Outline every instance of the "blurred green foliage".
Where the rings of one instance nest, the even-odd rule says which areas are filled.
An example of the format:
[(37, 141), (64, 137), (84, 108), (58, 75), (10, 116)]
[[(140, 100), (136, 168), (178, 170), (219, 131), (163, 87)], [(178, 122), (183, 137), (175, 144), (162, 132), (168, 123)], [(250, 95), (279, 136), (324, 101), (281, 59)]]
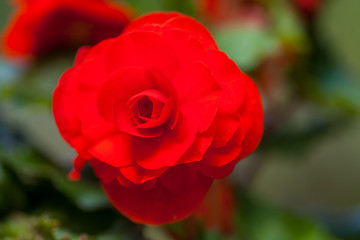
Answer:
[(273, 207), (250, 198), (246, 199), (243, 199), (239, 216), (241, 223), (240, 228), (243, 233), (241, 236), (246, 236), (245, 239), (258, 240), (334, 240), (334, 239), (325, 229), (325, 228), (318, 223), (310, 220), (305, 217), (301, 217), (294, 213), (286, 210)]
[(14, 214), (5, 222), (0, 225), (0, 235), (1, 239), (7, 240), (14, 239), (21, 239), (44, 240), (73, 240), (78, 239), (85, 240), (89, 239), (86, 235), (76, 236), (62, 229), (58, 229), (58, 223), (57, 221), (46, 216), (35, 217), (31, 217), (19, 214)]
[(234, 24), (229, 26), (223, 27), (214, 31), (214, 36), (220, 49), (223, 51), (240, 66), (242, 70), (247, 72), (253, 70), (263, 61), (270, 55), (275, 52), (276, 48), (279, 47), (279, 43), (275, 36), (267, 30), (256, 29), (249, 27), (243, 27)]
[[(0, 218), (4, 218), (10, 214), (9, 220), (0, 225), (0, 239), (5, 236), (14, 238), (24, 236), (29, 237), (23, 239), (33, 239), (31, 234), (37, 232), (38, 227), (43, 226), (44, 231), (39, 234), (45, 238), (34, 238), (37, 239), (64, 239), (58, 235), (64, 231), (56, 228), (60, 224), (69, 228), (73, 231), (79, 233), (86, 232), (86, 235), (90, 235), (95, 236), (100, 234), (102, 238), (88, 238), (91, 239), (118, 239), (122, 236), (126, 239), (133, 239), (130, 237), (136, 233), (138, 227), (124, 218), (119, 216), (117, 212), (112, 210), (110, 205), (105, 195), (93, 176), (87, 178), (88, 181), (71, 182), (66, 178), (66, 174), (61, 170), (48, 161), (40, 154), (35, 152), (26, 145), (16, 145), (6, 150), (3, 145), (0, 150)], [(19, 211), (35, 215), (25, 216), (16, 214), (14, 219), (11, 216)], [(51, 234), (49, 238), (42, 234)], [(45, 218), (40, 215), (47, 214)], [(53, 221), (52, 217), (58, 219)]]
[(359, 89), (360, 79), (360, 29), (358, 24), (360, 21), (359, 9), (360, 11), (360, 1), (356, 0), (340, 1), (342, 0), (331, 0), (324, 7), (324, 9), (319, 16), (316, 26), (316, 31), (317, 35), (321, 40), (323, 44), (331, 50), (337, 64), (349, 70), (356, 76), (357, 86)]
[(52, 94), (54, 89), (57, 84), (58, 80), (67, 68), (71, 67), (74, 59), (74, 53), (66, 53), (64, 54), (60, 54), (56, 57), (47, 57), (35, 63), (32, 67), (20, 74), (16, 80), (6, 82), (0, 90), (0, 99), (12, 101), (18, 105), (36, 104), (45, 106), (51, 109), (52, 99)]
[(122, 1), (128, 3), (135, 8), (138, 14), (139, 15), (140, 15), (155, 11), (177, 11), (193, 16), (195, 15), (195, 9), (194, 5), (195, 1), (189, 0), (154, 0), (150, 1), (138, 0), (126, 0)]
[[(207, 23), (221, 50), (225, 52), (239, 65), (242, 70), (252, 75), (263, 94), (266, 115), (264, 139), (258, 151), (262, 156), (271, 151), (277, 150), (290, 156), (299, 154), (320, 140), (326, 132), (340, 128), (350, 122), (360, 114), (360, 58), (360, 34), (358, 25), (360, 5), (358, 0), (343, 1), (339, 0), (327, 1), (316, 18), (311, 20), (302, 18), (287, 0), (260, 1), (269, 17), (269, 24), (264, 28), (257, 28), (234, 22), (217, 26)], [(85, 240), (140, 239), (161, 239), (168, 234), (169, 229), (179, 235), (179, 239), (187, 239), (186, 221), (164, 227), (159, 231), (147, 231), (154, 228), (137, 225), (124, 218), (112, 208), (91, 170), (86, 169), (80, 182), (70, 182), (66, 176), (67, 169), (60, 168), (52, 158), (46, 156), (31, 143), (32, 136), (26, 136), (19, 128), (11, 129), (0, 117), (0, 239), (54, 239), (58, 240), (77, 239)], [(244, 191), (236, 185), (238, 190), (237, 201), (239, 208), (236, 214), (236, 232), (228, 237), (217, 231), (207, 229), (201, 222), (197, 223), (196, 239), (203, 240), (331, 240), (335, 239), (321, 223), (282, 207), (269, 204), (265, 201), (251, 197), (251, 190)], [(18, 110), (39, 106), (50, 112), (52, 93), (61, 74), (72, 65), (75, 52), (48, 57), (39, 60), (26, 69), (13, 67), (4, 58), (0, 62), (0, 111), (3, 104), (10, 102)], [(134, 7), (139, 15), (153, 11), (179, 11), (192, 16), (206, 23), (195, 8), (195, 0), (125, 0)], [(4, 27), (11, 11), (8, 1), (0, 1), (0, 30)], [(289, 55), (284, 64), (276, 62), (274, 58), (280, 51)], [(265, 65), (270, 63), (272, 72), (264, 71)], [(273, 96), (286, 96), (281, 100), (271, 100)], [(355, 234), (354, 239), (359, 239), (360, 234)], [(271, 90), (263, 86), (274, 86)]]
[(12, 9), (8, 1), (0, 1), (0, 30), (2, 31), (6, 25), (7, 22), (11, 14)]

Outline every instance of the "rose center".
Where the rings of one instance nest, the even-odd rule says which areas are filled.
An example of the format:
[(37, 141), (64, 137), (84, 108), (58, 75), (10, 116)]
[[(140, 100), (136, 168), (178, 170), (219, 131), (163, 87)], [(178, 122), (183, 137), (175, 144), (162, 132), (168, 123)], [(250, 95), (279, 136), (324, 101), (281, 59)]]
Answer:
[(170, 117), (173, 110), (174, 105), (174, 101), (172, 97), (167, 97), (160, 92), (154, 89), (147, 89), (135, 95), (128, 100), (127, 103), (132, 119), (137, 128), (153, 128), (158, 127), (168, 121)]
[(153, 103), (146, 95), (138, 100), (138, 107), (139, 115), (142, 117), (150, 119), (152, 115), (153, 109)]

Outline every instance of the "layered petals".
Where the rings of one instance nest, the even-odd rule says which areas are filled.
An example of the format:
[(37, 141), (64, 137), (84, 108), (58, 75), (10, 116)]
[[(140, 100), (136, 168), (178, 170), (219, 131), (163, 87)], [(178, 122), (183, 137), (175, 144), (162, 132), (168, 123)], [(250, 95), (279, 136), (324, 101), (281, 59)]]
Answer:
[(180, 107), (181, 105), (181, 112), (186, 115), (192, 115), (194, 119), (196, 119), (199, 132), (202, 132), (208, 129), (214, 118), (217, 111), (219, 100), (222, 93), (222, 89), (216, 81), (208, 68), (202, 62), (193, 62), (192, 64), (186, 65), (181, 69), (179, 71), (173, 82), (174, 86), (177, 91)]
[(115, 40), (113, 44), (110, 45), (105, 56), (105, 62), (107, 70), (110, 73), (124, 67), (138, 67), (147, 68), (154, 67), (160, 70), (167, 78), (171, 78), (175, 75), (179, 65), (178, 60), (175, 56), (174, 52), (167, 41), (158, 34), (153, 32), (138, 31), (129, 33), (124, 32), (124, 34)]
[(190, 215), (198, 206), (204, 197), (214, 179), (224, 178), (232, 172), (237, 162), (255, 150), (260, 140), (263, 130), (263, 112), (259, 93), (254, 83), (222, 52), (218, 50), (212, 37), (204, 27), (193, 19), (177, 13), (155, 13), (146, 15), (129, 24), (122, 35), (102, 42), (91, 49), (80, 49), (73, 68), (64, 74), (54, 94), (54, 115), (60, 131), (68, 143), (78, 151), (79, 157), (74, 162), (73, 178), (77, 178), (81, 169), (86, 162), (90, 163), (101, 182), (110, 200), (119, 211), (135, 222), (155, 225), (176, 222)]
[(114, 206), (121, 212), (130, 218), (134, 222), (151, 224), (154, 225), (176, 222), (188, 216), (195, 211), (205, 196), (211, 184), (212, 180), (198, 172), (192, 176), (192, 181), (184, 182), (184, 168), (177, 166), (168, 171), (159, 178), (157, 183), (149, 190), (145, 190), (141, 188), (132, 188), (124, 187), (116, 181), (107, 184), (103, 184), (104, 189)]

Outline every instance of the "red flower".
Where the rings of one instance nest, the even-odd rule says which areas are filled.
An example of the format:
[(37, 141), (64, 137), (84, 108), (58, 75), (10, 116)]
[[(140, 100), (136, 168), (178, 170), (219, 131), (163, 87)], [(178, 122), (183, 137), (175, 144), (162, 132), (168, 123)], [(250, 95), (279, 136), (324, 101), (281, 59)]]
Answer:
[(218, 180), (213, 184), (203, 202), (198, 210), (194, 215), (198, 219), (202, 221), (206, 229), (210, 231), (216, 231), (220, 233), (225, 236), (230, 235), (234, 233), (234, 220), (236, 213), (236, 209), (235, 194), (232, 186), (225, 180)]
[(144, 16), (130, 23), (123, 33), (117, 38), (105, 40), (91, 49), (84, 48), (79, 51), (74, 66), (63, 75), (54, 93), (53, 108), (55, 119), (61, 133), (66, 140), (78, 153), (71, 176), (76, 179), (85, 162), (89, 161), (113, 204), (121, 212), (134, 221), (151, 224), (161, 224), (178, 221), (186, 217), (195, 210), (204, 197), (214, 179), (222, 178), (230, 174), (238, 161), (252, 152), (257, 146), (263, 131), (263, 113), (258, 90), (250, 78), (239, 70), (235, 63), (223, 53), (219, 51), (211, 35), (203, 26), (191, 18), (177, 13), (156, 13)]
[(25, 58), (40, 55), (51, 51), (78, 47), (82, 45), (93, 45), (107, 38), (118, 36), (128, 22), (131, 11), (123, 6), (103, 0), (17, 0), (17, 10), (11, 21), (8, 25), (2, 37), (2, 44), (3, 52), (9, 56)]

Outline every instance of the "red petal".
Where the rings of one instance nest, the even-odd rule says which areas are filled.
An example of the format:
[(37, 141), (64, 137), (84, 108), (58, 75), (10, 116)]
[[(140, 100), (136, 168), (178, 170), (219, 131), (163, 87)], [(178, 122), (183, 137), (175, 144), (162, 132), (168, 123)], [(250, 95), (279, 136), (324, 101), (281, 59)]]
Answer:
[(78, 156), (74, 159), (73, 166), (74, 167), (73, 169), (68, 175), (68, 176), (71, 180), (76, 181), (80, 179), (80, 176), (81, 172), (88, 160), (83, 158), (79, 156)]
[(131, 136), (124, 134), (120, 134), (106, 138), (93, 146), (89, 149), (89, 153), (95, 158), (101, 161), (114, 167), (122, 167), (131, 165), (134, 161), (133, 162), (132, 154), (130, 150), (131, 144)]
[(134, 96), (145, 90), (153, 88), (152, 84), (149, 81), (145, 74), (145, 70), (142, 68), (136, 67), (120, 68), (110, 76), (101, 87), (100, 91), (98, 92), (97, 101), (98, 110), (103, 118), (109, 121), (116, 122), (114, 107), (115, 102), (122, 105), (124, 109), (128, 109), (127, 102)]
[(159, 176), (164, 173), (167, 169), (167, 167), (159, 169), (151, 170), (145, 169), (141, 167), (136, 164), (132, 164), (132, 165), (125, 167), (121, 167), (120, 170), (121, 173), (126, 179), (135, 184), (142, 184)]
[[(219, 81), (224, 93), (221, 97), (219, 104), (218, 111), (214, 124), (218, 126), (212, 147), (216, 147), (217, 148), (225, 146), (230, 139), (234, 134), (238, 127), (240, 122), (239, 117), (246, 113), (239, 114), (238, 112), (243, 103), (245, 97), (245, 93), (248, 91), (245, 82), (248, 77), (240, 71), (236, 64), (226, 56), (223, 52), (217, 51), (207, 51), (207, 63), (212, 71), (216, 80)], [(250, 89), (249, 91), (254, 91)]]
[[(175, 102), (173, 97), (166, 98), (162, 93), (153, 89), (148, 89), (134, 96), (128, 100), (127, 104), (132, 110), (137, 112), (137, 118), (138, 118), (146, 122), (140, 123), (135, 127), (140, 128), (152, 128), (160, 126), (167, 121), (170, 117), (172, 112), (176, 110)], [(151, 114), (150, 118), (145, 118), (140, 116), (138, 101), (144, 98), (142, 97), (147, 97), (151, 101), (152, 105)], [(136, 108), (136, 110), (133, 109)]]
[(164, 132), (164, 127), (160, 125), (160, 126), (152, 128), (139, 128), (137, 127), (135, 122), (133, 119), (133, 113), (125, 106), (121, 103), (116, 102), (114, 106), (114, 112), (116, 112), (116, 119), (117, 125), (119, 130), (125, 133), (127, 133), (133, 136), (141, 137), (146, 138), (152, 138), (161, 136)]
[(125, 67), (141, 67), (146, 69), (152, 67), (159, 69), (166, 77), (171, 79), (177, 71), (179, 65), (174, 53), (166, 40), (154, 32), (135, 32), (127, 34), (123, 34), (119, 37), (115, 39), (115, 41), (106, 52), (105, 57), (105, 62), (108, 72), (112, 72)]
[(192, 145), (186, 152), (179, 160), (177, 164), (189, 163), (203, 160), (203, 156), (208, 149), (212, 143), (214, 137), (215, 129), (218, 127), (214, 125), (211, 127), (206, 131), (201, 133), (198, 133), (194, 142)]
[[(98, 113), (96, 102), (96, 98), (98, 90), (98, 86), (102, 84), (102, 79), (106, 78), (103, 65), (101, 52), (105, 50), (111, 41), (107, 40), (94, 47), (86, 54), (86, 49), (78, 52), (77, 59), (75, 65), (76, 65), (73, 69), (73, 78), (71, 81), (72, 88), (68, 87), (63, 91), (66, 96), (61, 107), (54, 106), (54, 111), (62, 107), (64, 112), (72, 109), (72, 116), (79, 120), (82, 138), (83, 138), (86, 145), (93, 143), (105, 136), (108, 136), (114, 129), (114, 125), (105, 121)], [(57, 96), (54, 93), (54, 102)], [(87, 56), (84, 58), (84, 53)], [(81, 64), (77, 64), (80, 62), (81, 60)]]
[(206, 28), (195, 20), (187, 16), (177, 13), (151, 13), (135, 20), (129, 24), (124, 33), (130, 33), (136, 31), (141, 31), (156, 32), (164, 36), (169, 42), (173, 48), (178, 54), (179, 59), (185, 59), (182, 57), (189, 56), (188, 62), (192, 62), (189, 59), (199, 55), (195, 54), (201, 49), (196, 46), (193, 48), (194, 44), (194, 40), (189, 43), (189, 39), (193, 39), (199, 42), (201, 47), (208, 50), (213, 49), (213, 50), (217, 49), (216, 43), (211, 35)]
[(206, 176), (212, 179), (219, 179), (224, 178), (231, 174), (234, 169), (236, 164), (237, 164), (238, 160), (230, 162), (226, 165), (220, 167), (216, 167), (204, 164), (202, 165), (200, 165), (199, 170)]
[(226, 165), (231, 162), (235, 160), (240, 159), (239, 155), (242, 150), (241, 145), (243, 143), (245, 134), (247, 133), (251, 124), (248, 118), (242, 116), (239, 120), (240, 126), (233, 135), (231, 139), (227, 143), (227, 144), (221, 147), (217, 148), (211, 147), (205, 154), (202, 163), (216, 167), (220, 167)]
[(119, 130), (135, 136), (148, 137), (153, 137), (160, 136), (163, 132), (163, 128), (140, 129), (136, 127), (131, 109), (127, 106), (127, 102), (134, 96), (146, 90), (156, 88), (158, 87), (147, 77), (145, 69), (139, 68), (122, 68), (115, 72), (102, 86), (97, 97), (97, 102), (98, 110), (102, 117), (108, 121), (116, 123)]
[[(140, 223), (144, 223), (153, 225), (157, 225), (175, 222), (183, 219), (190, 215), (196, 209), (203, 199), (207, 192), (211, 184), (212, 180), (198, 173), (195, 181), (193, 181), (191, 185), (181, 185), (177, 188), (170, 190), (157, 182), (150, 190), (146, 191), (141, 188), (130, 188), (122, 187), (116, 180), (109, 184), (103, 183), (103, 186), (113, 205), (123, 214), (135, 222)], [(171, 173), (181, 176), (181, 171), (174, 168)]]
[[(105, 70), (104, 63), (104, 54), (106, 50), (109, 46), (115, 39), (107, 39), (98, 44), (90, 49), (88, 53), (79, 50), (77, 54), (80, 56), (75, 57), (81, 60), (81, 64), (76, 64), (80, 61), (75, 60), (76, 68), (76, 77), (78, 85), (78, 89), (81, 90), (85, 89), (89, 91), (90, 90), (94, 91), (94, 94), (96, 94), (99, 88), (107, 78), (107, 74)], [(86, 54), (86, 57), (81, 55)]]
[(89, 52), (90, 52), (91, 48), (92, 47), (87, 46), (83, 46), (85, 47), (78, 48), (80, 49), (77, 51), (74, 63), (74, 66), (76, 66), (80, 65)]
[[(246, 88), (246, 95), (241, 108), (239, 111), (240, 121), (240, 126), (230, 140), (224, 147), (216, 148), (212, 148), (206, 152), (201, 167), (202, 172), (208, 176), (218, 177), (226, 176), (226, 174), (231, 172), (232, 166), (234, 164), (255, 150), (261, 138), (263, 130), (263, 113), (259, 94), (255, 85), (249, 77), (245, 78)], [(223, 165), (224, 167), (224, 171), (221, 170)], [(215, 169), (218, 167), (222, 167), (217, 170)]]
[(79, 151), (85, 149), (85, 144), (82, 138), (81, 133), (81, 124), (75, 113), (76, 113), (75, 109), (73, 104), (68, 104), (73, 101), (73, 97), (75, 90), (75, 82), (73, 78), (73, 69), (69, 69), (69, 70), (65, 72), (61, 78), (57, 87), (54, 92), (53, 97), (53, 112), (56, 123), (60, 132), (66, 141), (73, 147)]
[(96, 175), (101, 181), (105, 183), (109, 183), (116, 179), (119, 174), (119, 169), (115, 167), (105, 163), (96, 159), (92, 159), (91, 158), (90, 163)]
[(177, 29), (186, 31), (190, 35), (194, 38), (197, 39), (206, 50), (216, 50), (218, 49), (215, 41), (210, 33), (204, 26), (194, 19), (190, 17), (183, 15), (179, 16), (181, 17), (177, 17), (170, 20), (164, 26), (165, 30), (164, 31), (168, 29)]
[(239, 116), (235, 114), (229, 115), (231, 114), (217, 114), (217, 116), (216, 116), (213, 124), (216, 126), (216, 133), (212, 144), (212, 148), (217, 148), (225, 146), (230, 140), (236, 131), (239, 127), (240, 123)]
[(220, 111), (233, 113), (234, 107), (239, 108), (243, 100), (245, 95), (245, 91), (247, 91), (244, 80), (247, 76), (241, 72), (237, 65), (230, 59), (229, 59), (225, 53), (218, 51), (207, 51), (207, 59), (206, 63), (209, 67), (213, 74), (215, 79), (222, 85), (226, 85), (228, 89), (232, 91), (231, 95), (235, 97), (235, 100), (225, 100), (220, 102), (219, 109)]
[(204, 156), (204, 160), (201, 163), (216, 167), (220, 167), (226, 165), (231, 162), (237, 159), (241, 151), (241, 147), (235, 145), (231, 142), (226, 145), (226, 146), (219, 148), (211, 149), (206, 152)]
[[(241, 112), (245, 112), (251, 116), (251, 126), (248, 130), (241, 143), (242, 152), (241, 150), (240, 159), (245, 157), (255, 150), (259, 143), (261, 139), (263, 133), (264, 127), (263, 128), (264, 115), (261, 102), (261, 99), (257, 88), (253, 81), (247, 76), (246, 81), (247, 93), (246, 100), (243, 106), (240, 110)], [(238, 138), (243, 138), (240, 135)], [(239, 144), (241, 142), (238, 139)]]
[(206, 57), (206, 53), (203, 45), (198, 40), (193, 37), (187, 32), (182, 30), (176, 29), (168, 29), (163, 33), (163, 37), (168, 40), (174, 50), (181, 65), (182, 65), (196, 61), (203, 61)]
[(164, 167), (174, 166), (180, 158), (190, 147), (194, 143), (196, 136), (197, 129), (193, 123), (193, 121), (185, 116), (180, 116), (174, 130), (168, 129), (162, 136), (155, 138), (134, 138), (132, 146), (132, 150), (134, 158), (138, 165), (146, 169), (156, 169)]
[(166, 114), (167, 111), (171, 111), (172, 114), (168, 122), (168, 126), (172, 129), (174, 129), (175, 125), (177, 122), (179, 115), (179, 109), (177, 95), (173, 85), (158, 69), (151, 67), (146, 72), (147, 76), (150, 80), (151, 81), (156, 84), (159, 90), (164, 93), (167, 93), (168, 98), (168, 103), (170, 103), (163, 107), (165, 108), (163, 114)]
[(173, 83), (177, 92), (179, 104), (181, 109), (181, 114), (190, 115), (197, 120), (197, 124), (200, 132), (207, 130), (214, 119), (216, 113), (219, 100), (222, 93), (222, 89), (215, 80), (209, 69), (201, 62), (194, 62), (181, 68), (173, 81)]
[(124, 31), (124, 33), (129, 33), (135, 31), (149, 31), (154, 30), (155, 27), (159, 27), (163, 26), (166, 22), (175, 17), (181, 16), (182, 15), (176, 12), (172, 12), (168, 13), (161, 12), (155, 13), (157, 12), (153, 13), (146, 14), (134, 20), (128, 25)]
[(177, 194), (192, 185), (196, 183), (198, 174), (197, 164), (180, 164), (170, 168), (159, 178), (159, 183), (160, 183), (167, 188), (167, 189), (175, 194)]

